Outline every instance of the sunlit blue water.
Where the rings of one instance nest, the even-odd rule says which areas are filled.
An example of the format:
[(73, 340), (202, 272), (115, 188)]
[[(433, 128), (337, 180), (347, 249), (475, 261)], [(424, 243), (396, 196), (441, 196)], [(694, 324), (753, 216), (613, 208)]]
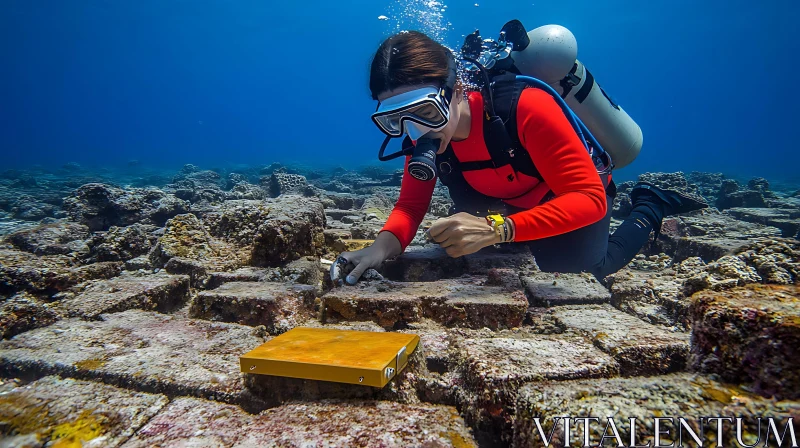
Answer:
[(459, 48), (464, 35), (479, 27), (485, 37), (494, 37), (505, 22), (517, 17), (530, 29), (549, 23), (565, 25), (578, 37), (580, 58), (603, 86), (643, 128), (645, 142), (640, 158), (618, 175), (625, 179), (646, 171), (698, 170), (790, 180), (798, 179), (797, 96), (800, 38), (796, 22), (800, 7), (796, 0), (756, 1), (513, 0), (442, 1), (443, 7), (423, 1), (368, 0), (291, 2), (227, 0), (54, 1), (6, 0), (0, 3), (0, 167), (57, 166), (73, 161), (85, 165), (119, 166), (134, 158), (154, 167), (177, 167), (190, 162), (204, 167), (279, 162), (353, 166), (375, 163), (381, 135), (368, 118), (375, 106), (369, 95), (367, 83), (369, 60), (380, 42), (398, 29), (420, 29), (440, 37), (450, 48)]

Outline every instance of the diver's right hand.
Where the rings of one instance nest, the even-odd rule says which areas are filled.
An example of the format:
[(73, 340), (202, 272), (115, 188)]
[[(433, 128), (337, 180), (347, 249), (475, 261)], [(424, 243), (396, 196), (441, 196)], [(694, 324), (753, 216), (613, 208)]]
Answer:
[(353, 252), (344, 252), (339, 255), (331, 267), (330, 275), (332, 280), (335, 285), (340, 286), (345, 282), (350, 285), (354, 285), (368, 268), (377, 268), (382, 264), (385, 259), (382, 252), (378, 248), (373, 245)]
[(378, 268), (388, 258), (398, 255), (403, 251), (399, 239), (389, 232), (384, 231), (379, 233), (372, 245), (361, 250), (350, 252), (344, 252), (340, 254), (330, 268), (330, 276), (333, 283), (337, 286), (342, 286), (345, 282), (350, 285), (354, 285), (368, 268)]

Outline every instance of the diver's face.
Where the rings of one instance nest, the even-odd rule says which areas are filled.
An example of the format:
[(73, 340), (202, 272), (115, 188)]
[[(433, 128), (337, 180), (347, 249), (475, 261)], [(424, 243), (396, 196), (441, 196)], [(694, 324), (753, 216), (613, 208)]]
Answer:
[[(460, 109), (459, 104), (462, 100), (461, 95), (454, 93), (453, 98), (449, 106), (449, 116), (448, 123), (440, 129), (430, 131), (424, 134), (424, 138), (441, 139), (440, 147), (437, 153), (440, 154), (445, 151), (453, 136), (456, 130), (460, 115)], [(431, 87), (438, 88), (438, 84), (428, 84), (426, 85), (418, 85), (402, 86), (382, 93), (378, 95), (378, 101), (382, 102), (391, 97), (404, 93), (425, 87)]]
[(433, 139), (441, 139), (440, 147), (436, 154), (442, 154), (446, 150), (456, 131), (460, 117), (461, 107), (459, 107), (461, 100), (462, 102), (461, 96), (457, 91), (453, 96), (452, 100), (449, 106), (449, 119), (447, 124), (441, 129), (436, 131), (432, 131), (426, 134), (425, 137)]

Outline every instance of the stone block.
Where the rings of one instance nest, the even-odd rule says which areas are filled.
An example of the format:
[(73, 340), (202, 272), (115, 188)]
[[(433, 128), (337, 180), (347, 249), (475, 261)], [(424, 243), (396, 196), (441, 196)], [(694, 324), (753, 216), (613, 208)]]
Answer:
[(341, 221), (343, 217), (354, 214), (353, 210), (329, 209), (325, 209), (324, 211), (326, 218), (328, 217), (335, 220)]
[(608, 303), (611, 296), (610, 292), (604, 287), (590, 274), (549, 273), (541, 272), (533, 275), (521, 277), (529, 301), (532, 306), (546, 307), (563, 305)]
[(449, 347), (450, 345), (448, 329), (439, 324), (432, 321), (424, 317), (421, 321), (409, 324), (408, 328), (397, 330), (398, 332), (418, 335), (420, 338), (420, 344), (425, 353), (426, 363), (428, 370), (437, 373), (443, 373), (449, 370), (450, 364)]
[(126, 270), (130, 271), (143, 270), (152, 270), (153, 266), (149, 256), (144, 255), (142, 256), (136, 257), (126, 261), (124, 266)]
[[(605, 434), (604, 446), (668, 446), (681, 438), (685, 446), (743, 446), (736, 442), (736, 429), (733, 418), (743, 417), (742, 441), (749, 446), (755, 446), (758, 439), (758, 418), (774, 417), (778, 430), (782, 432), (790, 416), (796, 417), (800, 409), (800, 402), (776, 402), (763, 399), (736, 387), (716, 382), (701, 376), (682, 373), (653, 377), (640, 377), (584, 380), (560, 382), (532, 383), (521, 388), (517, 397), (513, 437), (513, 447), (548, 447), (536, 425), (537, 417), (545, 438), (549, 438), (550, 446), (598, 446)], [(711, 417), (732, 418), (723, 423), (723, 440), (717, 441), (717, 421), (699, 420)], [(679, 422), (678, 417), (684, 418), (686, 423), (703, 443), (699, 445)], [(658, 424), (663, 435), (658, 445), (655, 441), (655, 417), (663, 418)], [(764, 446), (768, 424), (763, 420), (759, 446)], [(568, 441), (564, 427), (564, 418), (572, 416)], [(619, 439), (615, 438), (612, 427), (605, 433), (609, 417), (613, 420)], [(589, 421), (588, 435), (583, 421), (575, 418), (596, 417), (598, 421)], [(637, 419), (632, 431), (630, 418)], [(773, 432), (770, 446), (776, 446)], [(584, 445), (586, 435), (589, 437), (588, 444)]]
[(10, 338), (18, 334), (32, 329), (49, 325), (59, 319), (58, 314), (51, 309), (48, 305), (25, 293), (21, 293), (0, 302), (0, 339)]
[(689, 352), (689, 334), (669, 331), (663, 327), (649, 324), (614, 308), (607, 305), (565, 306), (553, 308), (552, 313), (566, 328), (585, 333), (598, 348), (611, 355), (620, 364), (620, 373), (625, 376), (659, 374), (680, 371), (685, 368)]
[(124, 276), (97, 282), (92, 284), (79, 293), (70, 298), (65, 298), (54, 303), (52, 307), (55, 311), (66, 317), (80, 317), (88, 319), (96, 319), (100, 314), (117, 312), (131, 309), (154, 310), (162, 312), (169, 312), (183, 305), (189, 299), (189, 277), (182, 275), (168, 275), (160, 273), (146, 276)]
[(492, 269), (502, 269), (515, 271), (519, 274), (532, 273), (539, 270), (536, 264), (528, 246), (519, 244), (512, 245), (508, 244), (486, 247), (475, 253), (464, 256), (466, 264), (465, 269), (468, 274), (473, 275), (487, 275)]
[(144, 223), (162, 226), (166, 220), (189, 210), (190, 204), (171, 195), (154, 188), (146, 188), (122, 189), (99, 183), (89, 183), (79, 187), (70, 195), (64, 198), (63, 207), (69, 216), (71, 220), (87, 225), (90, 231), (106, 230), (113, 226), (126, 226), (138, 223)]
[(126, 227), (119, 227), (113, 226), (106, 232), (96, 233), (90, 241), (91, 255), (92, 259), (98, 261), (128, 261), (140, 256), (144, 256), (149, 253), (157, 237), (154, 233), (158, 228), (154, 226), (145, 225), (137, 223)]
[(89, 239), (89, 229), (85, 225), (66, 221), (57, 223), (40, 225), (36, 227), (15, 232), (4, 238), (18, 249), (38, 255), (64, 255), (76, 252), (80, 254), (88, 252), (88, 248), (83, 240)]
[(780, 237), (782, 233), (780, 229), (760, 224), (744, 222), (723, 214), (705, 214), (694, 216), (688, 216), (665, 219), (663, 224), (659, 242), (663, 251), (672, 256), (678, 262), (690, 257), (697, 256), (707, 262), (714, 261), (725, 255), (734, 254), (755, 240), (762, 239), (768, 240)]
[(210, 270), (225, 270), (234, 269), (242, 265), (246, 260), (246, 256), (235, 247), (218, 238), (211, 235), (202, 221), (193, 214), (181, 214), (167, 221), (163, 235), (159, 237), (156, 244), (149, 254), (152, 264), (157, 267), (162, 267), (172, 258), (177, 257), (198, 262)]
[(800, 284), (800, 239), (774, 239), (757, 241), (747, 245), (737, 253), (737, 257), (755, 269), (765, 283), (780, 284)]
[(731, 208), (723, 212), (739, 220), (780, 228), (782, 232), (782, 236), (786, 238), (792, 238), (800, 232), (800, 210), (792, 209), (766, 208)]
[(795, 355), (800, 342), (800, 291), (797, 286), (767, 285), (748, 285), (747, 287), (731, 289), (723, 292), (705, 291), (695, 294), (692, 298), (691, 315), (693, 326), (691, 356), (691, 364), (694, 369), (704, 372), (717, 374), (726, 381), (752, 384), (753, 390), (765, 396), (774, 396), (780, 399), (800, 399), (800, 359)]
[(196, 398), (180, 397), (172, 401), (142, 427), (124, 444), (122, 448), (147, 448), (159, 446), (189, 446), (200, 448), (232, 447), (246, 435), (246, 433), (253, 430), (253, 424), (258, 421), (259, 417), (246, 412), (238, 406)]
[(26, 291), (39, 294), (54, 294), (68, 289), (84, 281), (96, 279), (105, 279), (119, 275), (122, 268), (122, 262), (104, 262), (81, 266), (75, 263), (73, 259), (64, 255), (53, 255), (37, 256), (29, 253), (11, 249), (0, 249), (0, 293), (12, 293), (20, 291)]
[(278, 269), (282, 280), (286, 282), (302, 284), (315, 286), (319, 285), (322, 280), (321, 262), (319, 258), (307, 256), (293, 261)]
[(528, 382), (606, 377), (615, 376), (620, 370), (615, 360), (595, 347), (581, 336), (567, 333), (555, 335), (540, 335), (521, 332), (517, 334), (505, 334), (501, 337), (468, 338), (455, 342), (452, 346), (454, 371), (462, 377), (462, 388), (458, 399), (469, 424), (479, 430), (497, 434), (500, 440), (510, 441), (515, 403), (518, 389)]
[(323, 250), (325, 239), (323, 232), (325, 225), (325, 216), (322, 204), (318, 198), (301, 196), (294, 194), (283, 194), (279, 197), (261, 201), (253, 200), (242, 200), (226, 201), (213, 209), (201, 214), (203, 221), (208, 227), (212, 236), (219, 238), (243, 250), (248, 256), (248, 263), (254, 266), (278, 266), (301, 257), (318, 255)]
[(515, 327), (521, 324), (527, 308), (527, 302), (522, 291), (509, 291), (502, 287), (484, 285), (480, 278), (463, 277), (458, 279), (408, 283), (385, 281), (360, 284), (354, 287), (337, 288), (322, 296), (327, 318), (352, 320), (372, 320), (385, 328), (398, 328), (426, 317), (443, 325), (473, 328), (489, 327), (494, 329)]
[(123, 447), (132, 448), (159, 446), (228, 447), (283, 446), (364, 446), (403, 447), (413, 446), (466, 447), (476, 446), (475, 440), (454, 407), (430, 404), (402, 404), (384, 401), (328, 400), (316, 403), (306, 402), (295, 402), (264, 411), (257, 415), (247, 414), (237, 407), (193, 398), (178, 398), (142, 427)]
[(648, 270), (625, 268), (607, 278), (612, 296), (611, 302), (613, 306), (623, 311), (653, 324), (671, 327), (682, 330), (688, 329), (690, 325), (689, 312), (690, 301), (685, 293), (685, 284), (688, 279), (705, 271), (708, 266), (698, 257), (691, 257), (672, 267)]
[(430, 446), (443, 447), (477, 447), (476, 443), (457, 410), (453, 407), (431, 404), (403, 404), (385, 401), (341, 401), (328, 400), (318, 403), (293, 403), (263, 412), (257, 425), (241, 442), (241, 446), (262, 446), (269, 443), (291, 446), (349, 446), (370, 445), (390, 447)]
[(385, 277), (390, 280), (409, 282), (423, 282), (460, 277), (466, 273), (466, 257), (452, 258), (440, 246), (430, 244), (425, 246), (409, 246), (404, 253), (399, 256), (385, 262), (380, 272)]
[(0, 374), (7, 376), (36, 376), (55, 374), (62, 376), (99, 379), (106, 383), (143, 391), (164, 393), (170, 396), (189, 395), (264, 408), (263, 403), (250, 401), (245, 391), (239, 370), (239, 357), (263, 343), (263, 339), (253, 334), (253, 327), (183, 318), (148, 311), (130, 310), (124, 312), (100, 315), (101, 321), (87, 321), (75, 318), (61, 320), (47, 327), (32, 330), (0, 342)]
[(100, 383), (53, 376), (47, 376), (26, 385), (11, 383), (0, 385), (0, 419), (4, 435), (0, 436), (0, 446), (51, 446), (56, 447), (89, 446), (118, 447), (168, 403), (166, 396), (127, 390)]
[(226, 283), (233, 282), (254, 282), (265, 281), (269, 271), (265, 269), (250, 267), (244, 267), (230, 272), (214, 272), (210, 273), (206, 285), (207, 289), (214, 289)]
[(272, 282), (229, 282), (215, 289), (200, 292), (195, 299), (190, 310), (191, 317), (228, 322), (233, 322), (253, 326), (264, 325), (269, 333), (275, 335), (282, 333), (315, 317), (313, 312), (317, 289), (308, 285), (295, 285)]
[(202, 263), (198, 261), (180, 257), (173, 257), (164, 265), (164, 269), (167, 273), (171, 274), (188, 276), (190, 284), (194, 288), (202, 288), (205, 284), (208, 278), (207, 268)]

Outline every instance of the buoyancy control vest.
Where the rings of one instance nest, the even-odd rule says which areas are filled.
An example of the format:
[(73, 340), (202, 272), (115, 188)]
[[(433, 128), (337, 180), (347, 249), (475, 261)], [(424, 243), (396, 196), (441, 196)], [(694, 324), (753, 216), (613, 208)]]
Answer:
[[(554, 197), (554, 193), (549, 189), (531, 158), (528, 150), (523, 147), (518, 136), (516, 109), (523, 90), (527, 88), (536, 88), (523, 81), (519, 81), (512, 72), (493, 77), (490, 86), (495, 118), (485, 111), (482, 118), (484, 143), (488, 152), (488, 158), (480, 159), (481, 154), (465, 154), (455, 150), (449, 144), (445, 152), (436, 157), (437, 170), (442, 183), (447, 187), (454, 205), (450, 213), (463, 211), (483, 216), (489, 212), (511, 213), (516, 210), (529, 209), (546, 202)], [(613, 195), (610, 171), (603, 173), (601, 167), (609, 161), (603, 159), (604, 154), (594, 154), (590, 145), (589, 151), (608, 194)], [(512, 195), (497, 194), (504, 188), (491, 188), (495, 182), (516, 182), (523, 185), (530, 184), (530, 188)], [(484, 110), (488, 111), (489, 92), (484, 90)], [(504, 126), (497, 126), (497, 117)]]

